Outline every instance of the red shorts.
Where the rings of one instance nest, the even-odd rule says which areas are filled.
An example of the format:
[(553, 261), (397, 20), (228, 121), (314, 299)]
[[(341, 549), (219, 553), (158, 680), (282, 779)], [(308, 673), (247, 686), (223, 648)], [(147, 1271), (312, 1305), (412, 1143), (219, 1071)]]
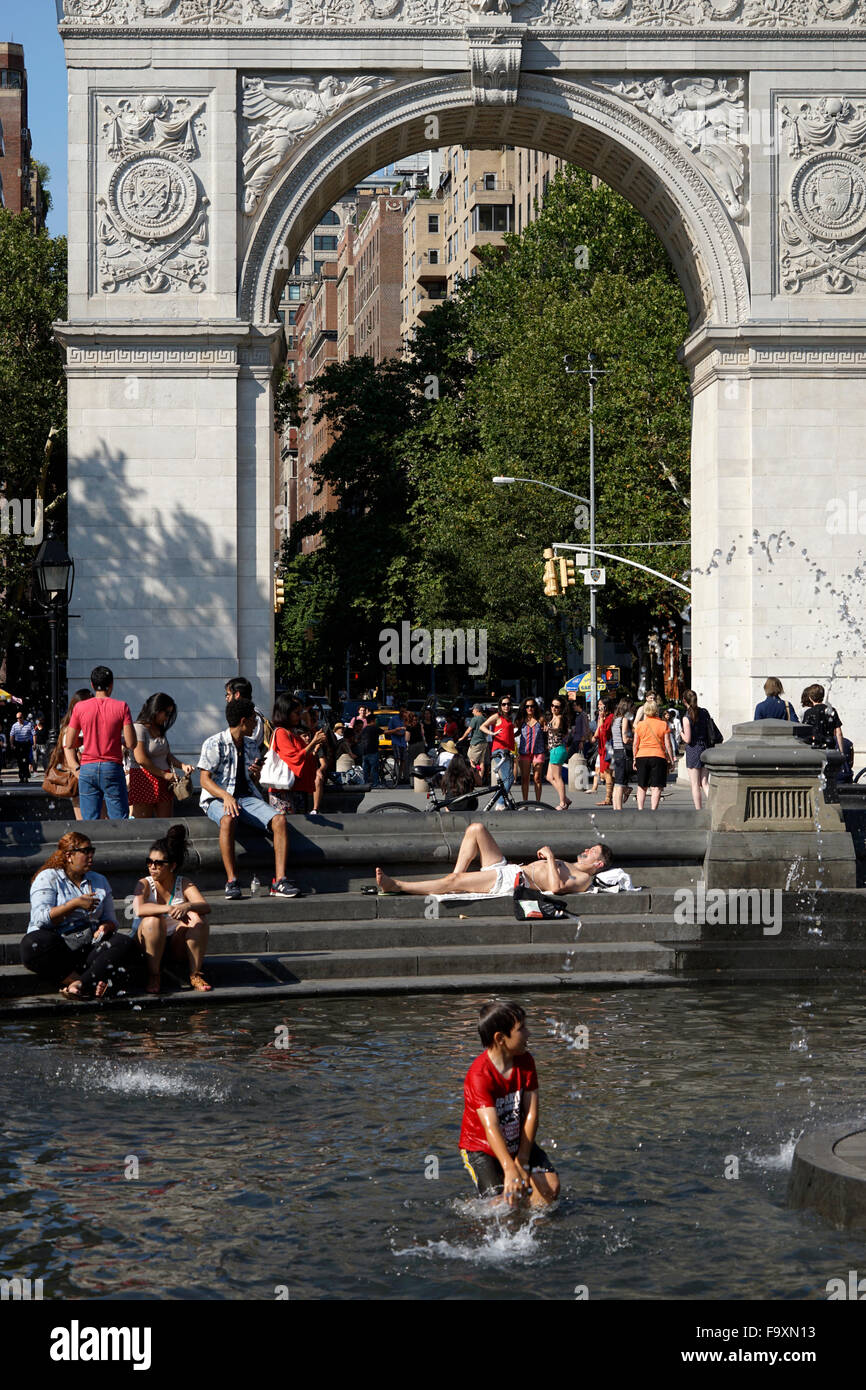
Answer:
[(174, 786), (137, 765), (130, 769), (128, 781), (129, 801), (131, 805), (164, 805), (170, 814), (173, 806), (174, 796)]

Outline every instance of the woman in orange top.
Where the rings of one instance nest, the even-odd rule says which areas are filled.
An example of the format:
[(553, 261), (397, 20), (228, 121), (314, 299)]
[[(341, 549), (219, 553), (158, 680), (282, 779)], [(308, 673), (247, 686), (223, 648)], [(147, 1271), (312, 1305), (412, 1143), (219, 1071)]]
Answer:
[(321, 729), (310, 738), (300, 725), (303, 708), (301, 701), (284, 691), (276, 699), (273, 712), (274, 733), (270, 744), (279, 757), (291, 768), (295, 775), (295, 782), (290, 791), (269, 787), (269, 802), (271, 806), (288, 814), (303, 814), (307, 812), (315, 789), (318, 766), (317, 750), (327, 741), (327, 734)]
[(669, 726), (660, 716), (658, 703), (652, 696), (648, 696), (644, 705), (643, 718), (634, 726), (634, 763), (637, 783), (636, 798), (638, 811), (644, 808), (647, 787), (650, 791), (652, 811), (658, 807), (662, 789), (666, 783), (668, 768), (674, 767), (674, 761)]

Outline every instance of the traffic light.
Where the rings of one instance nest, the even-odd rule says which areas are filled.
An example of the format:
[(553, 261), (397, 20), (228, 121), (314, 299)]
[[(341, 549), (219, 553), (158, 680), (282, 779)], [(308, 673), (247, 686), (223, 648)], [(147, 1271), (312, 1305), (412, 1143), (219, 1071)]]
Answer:
[(274, 610), (276, 614), (281, 610), (285, 602), (285, 594), (284, 581), (279, 577), (275, 577), (274, 584)]
[(560, 592), (553, 549), (549, 547), (543, 551), (544, 564), (544, 595), (550, 597), (556, 597)]
[(559, 560), (559, 565), (560, 585), (563, 592), (569, 587), (576, 585), (575, 563), (574, 559), (560, 555)]

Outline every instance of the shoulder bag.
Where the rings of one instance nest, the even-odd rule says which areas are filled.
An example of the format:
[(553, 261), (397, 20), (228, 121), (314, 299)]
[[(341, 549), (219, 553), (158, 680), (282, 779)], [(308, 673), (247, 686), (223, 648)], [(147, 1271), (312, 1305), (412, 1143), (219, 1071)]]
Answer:
[(62, 757), (63, 751), (60, 739), (58, 739), (43, 780), (42, 787), (48, 794), (60, 799), (73, 798), (78, 795), (78, 774), (69, 769)]
[(293, 788), (295, 781), (295, 773), (279, 754), (276, 749), (276, 734), (280, 731), (275, 731), (271, 745), (267, 752), (259, 779), (260, 785), (280, 791), (287, 791)]

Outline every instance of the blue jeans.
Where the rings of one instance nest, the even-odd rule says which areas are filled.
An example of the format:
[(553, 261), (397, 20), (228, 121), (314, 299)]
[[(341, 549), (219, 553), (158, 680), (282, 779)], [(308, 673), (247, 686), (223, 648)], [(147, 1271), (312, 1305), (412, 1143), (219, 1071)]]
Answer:
[(110, 762), (95, 762), (82, 765), (79, 772), (79, 798), (82, 821), (99, 821), (104, 800), (109, 819), (127, 819), (129, 812), (128, 796), (125, 775), (121, 764)]
[(379, 786), (378, 767), (379, 761), (379, 757), (378, 753), (363, 755), (363, 778), (365, 783), (369, 783), (374, 787)]
[[(502, 750), (498, 750), (491, 756), (491, 770), (493, 785), (498, 778), (506, 792), (511, 789), (514, 779), (514, 765), (513, 758)], [(506, 806), (504, 800), (500, 799), (497, 803), (495, 809)]]

